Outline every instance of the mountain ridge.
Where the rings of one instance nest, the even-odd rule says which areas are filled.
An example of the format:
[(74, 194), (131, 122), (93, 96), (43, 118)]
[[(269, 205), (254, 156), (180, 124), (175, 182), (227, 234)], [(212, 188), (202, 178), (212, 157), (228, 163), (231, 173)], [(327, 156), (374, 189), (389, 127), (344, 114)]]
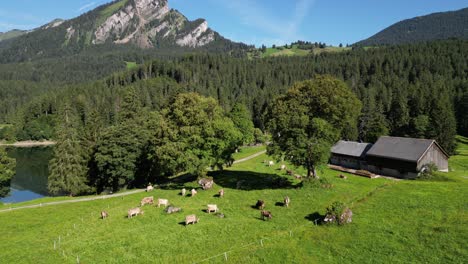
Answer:
[(93, 46), (104, 45), (111, 47), (117, 45), (132, 45), (143, 49), (162, 48), (210, 49), (212, 47), (223, 47), (227, 49), (246, 48), (247, 45), (230, 41), (211, 29), (205, 19), (199, 19), (191, 21), (178, 11), (169, 7), (168, 0), (118, 0), (100, 6), (77, 17), (67, 20), (57, 19), (32, 31), (24, 33), (0, 42), (0, 63), (8, 63), (34, 60), (38, 58), (56, 57), (66, 55), (76, 54)]
[(353, 45), (357, 46), (391, 45), (413, 43), (428, 41), (440, 40), (452, 38), (464, 39), (468, 39), (468, 7), (454, 11), (438, 12), (403, 20), (396, 23), (384, 29), (372, 36), (364, 40), (361, 40)]

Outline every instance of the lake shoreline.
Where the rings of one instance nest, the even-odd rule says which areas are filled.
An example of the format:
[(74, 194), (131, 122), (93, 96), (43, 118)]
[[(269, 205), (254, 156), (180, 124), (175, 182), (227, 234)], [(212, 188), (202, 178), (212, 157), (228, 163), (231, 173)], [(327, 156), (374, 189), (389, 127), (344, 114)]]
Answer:
[(33, 147), (48, 146), (52, 146), (56, 144), (56, 142), (52, 141), (17, 141), (19, 142), (9, 143), (0, 142), (0, 146), (13, 147), (22, 147), (24, 148)]

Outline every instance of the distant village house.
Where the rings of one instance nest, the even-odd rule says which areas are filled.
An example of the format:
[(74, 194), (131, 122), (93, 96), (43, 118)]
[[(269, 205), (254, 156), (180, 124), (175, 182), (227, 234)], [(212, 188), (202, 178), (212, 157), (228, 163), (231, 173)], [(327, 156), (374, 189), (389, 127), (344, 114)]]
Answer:
[(448, 172), (448, 162), (449, 156), (435, 140), (409, 138), (382, 136), (375, 144), (344, 141), (340, 141), (332, 147), (330, 162), (331, 164), (351, 169), (364, 170), (380, 175), (404, 178), (416, 178), (426, 165), (434, 163), (440, 171)]

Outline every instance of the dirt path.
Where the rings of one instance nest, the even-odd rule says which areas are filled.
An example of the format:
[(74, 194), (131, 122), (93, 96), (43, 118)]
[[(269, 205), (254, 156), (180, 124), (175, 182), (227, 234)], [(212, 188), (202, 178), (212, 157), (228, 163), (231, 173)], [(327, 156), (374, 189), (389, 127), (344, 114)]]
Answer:
[[(7, 209), (2, 209), (1, 208), (0, 213), (4, 212), (8, 212), (16, 210), (32, 208), (37, 208), (47, 206), (64, 204), (91, 201), (97, 200), (108, 199), (117, 197), (121, 197), (130, 195), (143, 192), (146, 190), (144, 189), (140, 189), (128, 192), (109, 195), (105, 195), (93, 197), (83, 198), (72, 200), (68, 200), (53, 202), (42, 203), (38, 204), (25, 206), (15, 207), (11, 207)], [(234, 164), (244, 162), (259, 156), (267, 152), (265, 150), (252, 155), (242, 159), (240, 159), (234, 162)]]
[(0, 210), (0, 214), (2, 212), (6, 212), (23, 209), (34, 208), (42, 207), (46, 206), (73, 203), (83, 202), (90, 201), (107, 199), (126, 196), (138, 193), (145, 192), (145, 189), (140, 189), (136, 190), (130, 191), (129, 192), (107, 195), (98, 196), (94, 197), (82, 198), (74, 200), (68, 200), (52, 202), (42, 203), (33, 205), (17, 207), (13, 207), (6, 209), (4, 209)]
[(233, 164), (241, 163), (252, 159), (257, 157), (261, 155), (266, 153), (266, 150), (265, 150), (263, 151), (262, 151), (252, 155), (245, 158), (240, 159), (233, 162)]

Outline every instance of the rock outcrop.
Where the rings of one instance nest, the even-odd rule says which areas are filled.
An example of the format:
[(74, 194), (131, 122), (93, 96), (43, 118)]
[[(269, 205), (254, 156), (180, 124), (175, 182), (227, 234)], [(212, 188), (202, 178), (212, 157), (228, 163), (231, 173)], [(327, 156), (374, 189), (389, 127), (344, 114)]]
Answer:
[(188, 27), (192, 28), (194, 22), (187, 21), (189, 20), (178, 12), (170, 9), (167, 0), (129, 0), (126, 5), (106, 19), (96, 30), (94, 34), (93, 44), (102, 44), (111, 41), (117, 44), (133, 43), (143, 48), (153, 47), (155, 42), (162, 40), (172, 42), (176, 45), (184, 47), (200, 47), (209, 44), (215, 40), (215, 33), (208, 27), (208, 23), (204, 20), (192, 30), (185, 29)]

